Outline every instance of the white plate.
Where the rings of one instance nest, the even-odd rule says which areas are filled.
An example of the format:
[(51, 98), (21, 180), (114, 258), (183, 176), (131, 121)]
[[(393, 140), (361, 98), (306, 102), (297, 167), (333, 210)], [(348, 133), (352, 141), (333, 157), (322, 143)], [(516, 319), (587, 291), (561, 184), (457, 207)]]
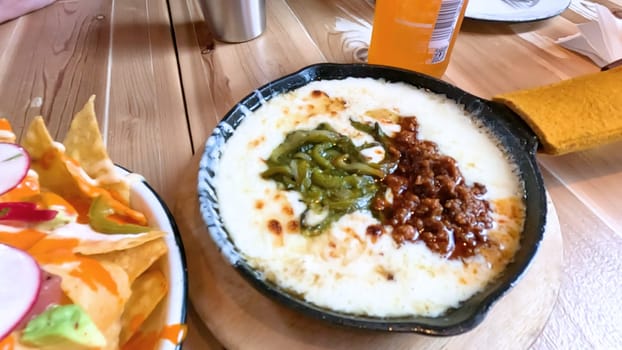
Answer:
[[(173, 217), (166, 205), (156, 192), (144, 180), (132, 182), (130, 198), (131, 207), (143, 212), (147, 218), (150, 225), (166, 232), (165, 241), (169, 252), (156, 263), (160, 263), (163, 271), (168, 280), (169, 288), (166, 298), (154, 311), (158, 317), (152, 317), (148, 319), (162, 326), (167, 325), (186, 324), (187, 290), (187, 269), (182, 241)], [(163, 350), (181, 349), (181, 345), (175, 345), (167, 341), (162, 340), (158, 349)], [(117, 166), (118, 172), (122, 175), (128, 174), (127, 170)]]
[(536, 4), (530, 8), (520, 9), (514, 8), (506, 3), (502, 0), (469, 0), (466, 12), (465, 17), (472, 19), (493, 21), (514, 22), (526, 22), (540, 20), (550, 18), (558, 15), (564, 11), (570, 4), (571, 0), (541, 0)]

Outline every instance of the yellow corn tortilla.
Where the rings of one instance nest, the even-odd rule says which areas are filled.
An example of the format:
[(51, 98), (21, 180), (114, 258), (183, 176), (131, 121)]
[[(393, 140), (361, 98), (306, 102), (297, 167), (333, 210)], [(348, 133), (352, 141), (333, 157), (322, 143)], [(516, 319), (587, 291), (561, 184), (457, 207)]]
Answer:
[(36, 116), (29, 125), (21, 145), (27, 150), (30, 155), (31, 159), (35, 161), (41, 159), (46, 151), (50, 150), (53, 146), (53, 140), (49, 133), (41, 116)]
[(132, 285), (132, 294), (123, 313), (121, 320), (121, 331), (119, 340), (122, 345), (133, 336), (167, 293), (168, 287), (167, 281), (162, 272), (156, 269), (152, 269), (139, 276)]
[(536, 134), (542, 146), (542, 151), (549, 154), (558, 155), (585, 150), (616, 141), (622, 140), (622, 66), (605, 72), (599, 72), (581, 76), (544, 86), (507, 93), (495, 96), (494, 100), (503, 103), (516, 112), (529, 126)]
[(117, 174), (113, 163), (109, 157), (104, 144), (103, 138), (100, 132), (95, 112), (94, 103), (95, 97), (93, 94), (80, 112), (76, 114), (73, 119), (69, 130), (63, 142), (66, 149), (65, 153), (74, 160), (78, 161), (87, 174), (96, 181), (103, 187), (118, 194), (123, 200), (125, 204), (129, 203), (129, 196), (130, 188), (128, 182), (121, 179)]
[(101, 254), (118, 251), (125, 251), (132, 248), (137, 247), (143, 244), (157, 239), (164, 236), (166, 232), (154, 230), (138, 234), (120, 234), (114, 236), (122, 236), (123, 238), (112, 240), (104, 239), (108, 234), (103, 234), (97, 235), (103, 239), (81, 239), (78, 246), (73, 249), (73, 253), (78, 253), (86, 255)]
[(152, 264), (167, 252), (167, 247), (163, 238), (158, 238), (132, 248), (103, 254), (91, 255), (92, 258), (102, 262), (108, 262), (116, 264), (124, 269), (128, 276), (130, 283), (135, 282), (136, 278), (149, 268)]

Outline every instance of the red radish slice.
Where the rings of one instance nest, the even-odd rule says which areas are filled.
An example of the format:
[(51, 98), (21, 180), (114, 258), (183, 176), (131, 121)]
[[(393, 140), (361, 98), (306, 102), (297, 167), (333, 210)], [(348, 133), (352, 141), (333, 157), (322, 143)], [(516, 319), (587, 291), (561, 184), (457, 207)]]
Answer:
[(39, 294), (41, 283), (41, 270), (36, 262), (30, 255), (25, 252), (0, 243), (0, 339), (2, 339), (16, 328), (33, 307)]
[(57, 215), (57, 211), (44, 209), (43, 210), (37, 209), (36, 204), (31, 202), (0, 202), (0, 221), (5, 220), (27, 221), (28, 222), (46, 221), (54, 219)]
[(19, 184), (25, 177), (30, 167), (30, 158), (26, 150), (18, 145), (10, 143), (4, 143), (0, 142), (0, 170), (0, 195), (4, 194)]
[(60, 304), (62, 296), (61, 281), (61, 277), (49, 273), (42, 269), (41, 274), (41, 285), (39, 293), (35, 303), (32, 308), (16, 328), (18, 330), (23, 329), (31, 319), (45, 311), (50, 305)]

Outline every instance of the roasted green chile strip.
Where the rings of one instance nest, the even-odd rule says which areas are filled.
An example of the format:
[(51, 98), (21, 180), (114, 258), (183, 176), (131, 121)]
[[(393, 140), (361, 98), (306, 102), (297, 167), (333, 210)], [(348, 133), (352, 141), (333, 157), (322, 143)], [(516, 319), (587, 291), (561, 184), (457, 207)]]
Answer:
[(321, 233), (342, 216), (356, 210), (367, 209), (379, 188), (377, 182), (394, 169), (393, 158), (389, 156), (379, 163), (371, 163), (360, 153), (363, 149), (381, 144), (385, 149), (385, 154), (389, 155), (388, 138), (382, 132), (377, 124), (374, 126), (352, 121), (354, 127), (373, 136), (376, 142), (365, 144), (357, 148), (348, 137), (337, 132), (327, 124), (321, 124), (314, 130), (297, 130), (289, 133), (281, 144), (274, 149), (267, 161), (268, 169), (261, 174), (263, 178), (275, 180), (281, 188), (299, 192), (308, 209), (303, 214), (300, 220), (303, 235), (313, 236)]

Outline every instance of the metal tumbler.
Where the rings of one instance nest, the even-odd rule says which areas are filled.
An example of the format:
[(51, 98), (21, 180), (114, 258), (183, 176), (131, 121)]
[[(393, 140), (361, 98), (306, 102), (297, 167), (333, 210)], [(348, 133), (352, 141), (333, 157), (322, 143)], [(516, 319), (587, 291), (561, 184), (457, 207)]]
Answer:
[(266, 25), (265, 6), (265, 0), (205, 0), (205, 16), (208, 23), (212, 30), (214, 37), (218, 40), (233, 43), (248, 41), (257, 37), (264, 31)]

